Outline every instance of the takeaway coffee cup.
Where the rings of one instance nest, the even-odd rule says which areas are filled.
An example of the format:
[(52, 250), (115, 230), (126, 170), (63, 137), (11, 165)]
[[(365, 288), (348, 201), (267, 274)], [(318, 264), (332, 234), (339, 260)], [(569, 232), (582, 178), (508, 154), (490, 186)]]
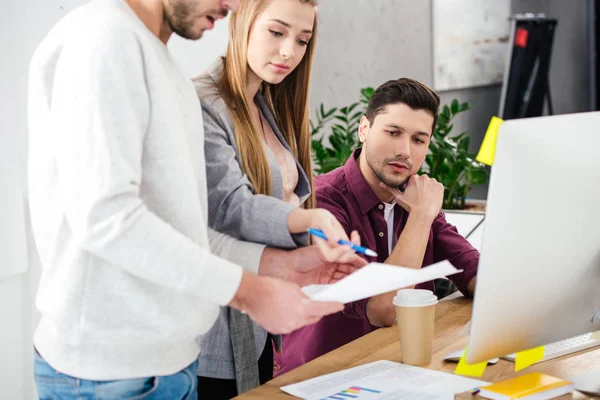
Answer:
[(431, 291), (418, 289), (403, 289), (398, 291), (393, 300), (396, 309), (397, 321), (401, 350), (401, 362), (405, 364), (418, 366), (430, 364), (432, 355), (432, 346), (437, 298)]

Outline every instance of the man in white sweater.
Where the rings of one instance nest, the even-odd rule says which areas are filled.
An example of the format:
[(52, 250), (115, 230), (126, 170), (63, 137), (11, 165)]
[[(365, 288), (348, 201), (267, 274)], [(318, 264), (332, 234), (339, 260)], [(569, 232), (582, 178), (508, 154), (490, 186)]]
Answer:
[[(240, 0), (95, 0), (71, 12), (57, 24), (39, 46), (31, 62), (29, 94), (29, 188), (32, 225), (43, 268), (36, 304), (43, 316), (35, 333), (35, 376), (40, 398), (140, 398), (152, 392), (152, 398), (191, 399), (196, 395), (196, 364), (200, 349), (195, 339), (213, 325), (221, 304), (245, 311), (271, 333), (286, 333), (344, 308), (340, 304), (310, 302), (297, 286), (279, 279), (256, 276), (260, 263), (261, 273), (276, 264), (264, 246), (239, 242), (207, 231), (207, 206), (202, 117), (193, 84), (180, 71), (165, 45), (172, 33), (195, 40), (238, 5)], [(214, 255), (209, 248), (209, 238), (216, 252), (248, 269)]]

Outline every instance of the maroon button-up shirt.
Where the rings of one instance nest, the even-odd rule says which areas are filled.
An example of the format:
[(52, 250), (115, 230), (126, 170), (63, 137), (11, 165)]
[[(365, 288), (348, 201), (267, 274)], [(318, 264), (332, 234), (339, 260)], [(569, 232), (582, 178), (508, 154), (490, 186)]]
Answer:
[[(357, 230), (361, 238), (362, 245), (375, 250), (378, 254), (378, 259), (367, 257), (369, 261), (384, 262), (388, 257), (388, 231), (383, 204), (376, 196), (359, 169), (356, 159), (361, 152), (358, 148), (344, 166), (315, 178), (315, 187), (317, 206), (329, 210), (338, 219), (349, 235), (352, 230)], [(288, 371), (371, 332), (378, 328), (369, 323), (366, 314), (367, 299), (347, 304), (343, 312), (324, 317), (316, 324), (303, 328), (283, 337), (281, 354), (275, 354), (276, 368), (277, 375)], [(466, 295), (468, 282), (476, 275), (479, 253), (465, 238), (458, 233), (456, 227), (446, 222), (443, 212), (433, 221), (422, 266), (427, 266), (439, 261), (448, 260), (458, 269), (463, 269), (463, 272), (449, 277), (462, 293)], [(397, 204), (394, 209), (394, 244), (402, 231), (409, 214)], [(416, 287), (434, 291), (433, 282), (426, 282)]]

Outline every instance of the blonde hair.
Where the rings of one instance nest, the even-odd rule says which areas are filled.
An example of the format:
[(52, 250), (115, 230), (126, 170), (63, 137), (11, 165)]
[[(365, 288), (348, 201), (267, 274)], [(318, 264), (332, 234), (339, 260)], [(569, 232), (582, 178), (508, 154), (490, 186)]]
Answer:
[[(249, 33), (258, 16), (264, 9), (268, 0), (242, 0), (239, 9), (231, 15), (229, 26), (229, 42), (224, 62), (224, 69), (219, 89), (234, 123), (236, 140), (242, 169), (248, 177), (254, 188), (256, 194), (272, 195), (271, 173), (263, 144), (263, 138), (254, 122), (246, 96), (247, 91), (248, 65), (247, 58)], [(281, 83), (274, 85), (263, 82), (261, 90), (274, 115), (277, 123), (310, 181), (311, 195), (303, 204), (303, 208), (313, 208), (315, 204), (314, 198), (308, 99), (317, 25), (316, 10), (313, 31), (313, 36), (309, 42), (304, 56), (299, 64)], [(307, 3), (316, 7), (318, 0), (297, 0), (303, 3)]]

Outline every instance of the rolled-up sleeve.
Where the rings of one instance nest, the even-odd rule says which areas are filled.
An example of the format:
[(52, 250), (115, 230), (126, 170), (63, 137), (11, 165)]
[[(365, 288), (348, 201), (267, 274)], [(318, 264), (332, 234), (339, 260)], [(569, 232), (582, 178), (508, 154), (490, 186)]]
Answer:
[(435, 220), (432, 226), (434, 237), (434, 254), (435, 262), (446, 260), (450, 261), (457, 269), (463, 269), (462, 273), (452, 275), (448, 277), (464, 295), (468, 295), (467, 286), (470, 281), (477, 273), (479, 258), (479, 253), (463, 236), (459, 234), (455, 226), (446, 221), (444, 213), (442, 211)]
[[(332, 213), (341, 224), (347, 235), (351, 234), (352, 227), (344, 200), (343, 195), (336, 190), (331, 186), (326, 187), (322, 187), (316, 190), (316, 194), (317, 206), (325, 209)], [(367, 304), (369, 299), (367, 298), (346, 304), (343, 313), (346, 316), (352, 318), (361, 319), (368, 322), (366, 310)]]
[(262, 244), (242, 241), (229, 236), (209, 228), (208, 234), (211, 251), (216, 255), (236, 264), (239, 265), (244, 269), (258, 275), (259, 273), (260, 261), (266, 246)]
[(359, 319), (370, 322), (367, 316), (367, 312), (366, 311), (367, 305), (369, 298), (364, 299), (349, 303), (346, 304), (343, 313), (347, 317)]

